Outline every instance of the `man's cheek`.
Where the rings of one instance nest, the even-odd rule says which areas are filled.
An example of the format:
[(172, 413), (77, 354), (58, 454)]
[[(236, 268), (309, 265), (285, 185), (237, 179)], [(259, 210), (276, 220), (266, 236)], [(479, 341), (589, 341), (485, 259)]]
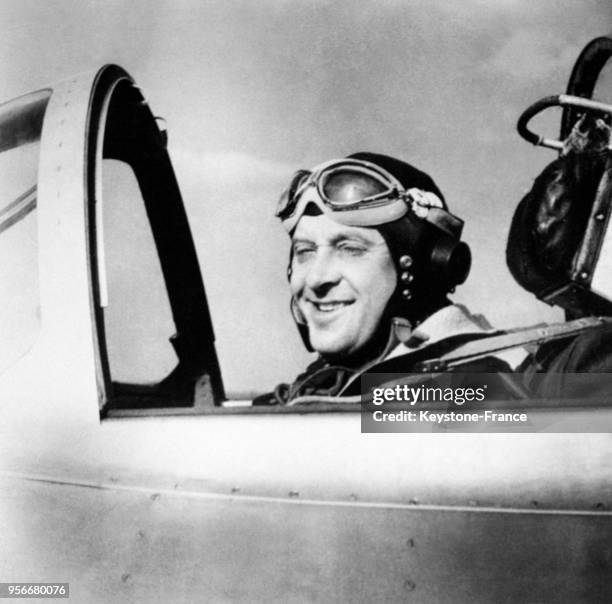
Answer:
[(303, 285), (301, 280), (296, 279), (295, 275), (292, 275), (289, 281), (289, 287), (291, 292), (296, 298), (300, 296), (303, 291)]

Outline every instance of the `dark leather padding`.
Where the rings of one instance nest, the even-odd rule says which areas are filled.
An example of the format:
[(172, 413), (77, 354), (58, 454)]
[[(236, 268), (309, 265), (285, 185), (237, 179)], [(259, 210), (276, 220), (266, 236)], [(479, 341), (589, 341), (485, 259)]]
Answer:
[(575, 152), (571, 151), (550, 163), (536, 179), (531, 190), (521, 200), (514, 214), (509, 233), (506, 251), (506, 259), (510, 272), (520, 285), (540, 298), (559, 287), (569, 279), (574, 258), (581, 244), (605, 165), (606, 157), (604, 153)]

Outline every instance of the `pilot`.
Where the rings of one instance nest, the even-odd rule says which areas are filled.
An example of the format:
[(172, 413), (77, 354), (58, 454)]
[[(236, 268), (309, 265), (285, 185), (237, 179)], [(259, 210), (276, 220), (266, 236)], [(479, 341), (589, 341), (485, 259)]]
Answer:
[[(359, 378), (365, 371), (416, 371), (425, 362), (442, 358), (464, 343), (497, 333), (483, 317), (473, 315), (463, 306), (452, 303), (447, 296), (467, 278), (471, 262), (470, 248), (461, 239), (463, 221), (450, 213), (443, 195), (430, 176), (404, 161), (384, 155), (363, 152), (320, 164), (310, 170), (298, 171), (281, 197), (276, 214), (291, 237), (291, 246), (288, 270), (292, 313), (306, 348), (319, 356), (292, 385), (282, 384), (272, 394), (257, 398), (255, 404), (286, 403), (304, 397), (335, 397), (358, 392)], [(483, 355), (468, 369), (473, 372), (512, 371), (524, 358), (524, 352), (513, 350)]]

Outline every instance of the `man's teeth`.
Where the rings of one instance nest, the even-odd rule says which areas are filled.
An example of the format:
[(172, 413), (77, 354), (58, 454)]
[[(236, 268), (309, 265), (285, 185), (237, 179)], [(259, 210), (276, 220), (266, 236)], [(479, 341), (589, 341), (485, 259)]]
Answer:
[(325, 312), (330, 312), (337, 309), (348, 305), (348, 302), (329, 302), (327, 303), (314, 303), (315, 307), (319, 310)]

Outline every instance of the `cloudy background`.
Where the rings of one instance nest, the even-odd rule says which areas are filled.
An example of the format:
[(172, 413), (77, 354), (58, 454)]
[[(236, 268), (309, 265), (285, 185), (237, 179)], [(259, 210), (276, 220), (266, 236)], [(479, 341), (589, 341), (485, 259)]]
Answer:
[[(528, 146), (514, 131), (520, 111), (542, 96), (563, 92), (575, 58), (589, 39), (612, 32), (612, 4), (607, 0), (464, 0), (460, 1), (366, 0), (347, 2), (293, 0), (227, 1), (46, 1), (0, 0), (3, 41), (0, 62), (0, 98), (4, 100), (111, 61), (127, 69), (144, 91), (155, 113), (166, 117), (170, 138), (169, 146), (192, 225), (211, 306), (224, 379), (229, 392), (268, 388), (278, 381), (290, 379), (309, 361), (289, 316), (285, 276), (288, 242), (272, 215), (278, 195), (294, 169), (364, 149), (400, 156), (433, 175), (453, 211), (466, 220), (465, 237), (475, 253), (472, 275), (455, 297), (502, 327), (559, 319), (559, 313), (534, 300), (514, 283), (503, 262), (506, 236), (513, 209), (543, 166), (554, 158), (552, 152)], [(559, 115), (554, 112), (538, 124), (548, 134), (555, 135)]]

